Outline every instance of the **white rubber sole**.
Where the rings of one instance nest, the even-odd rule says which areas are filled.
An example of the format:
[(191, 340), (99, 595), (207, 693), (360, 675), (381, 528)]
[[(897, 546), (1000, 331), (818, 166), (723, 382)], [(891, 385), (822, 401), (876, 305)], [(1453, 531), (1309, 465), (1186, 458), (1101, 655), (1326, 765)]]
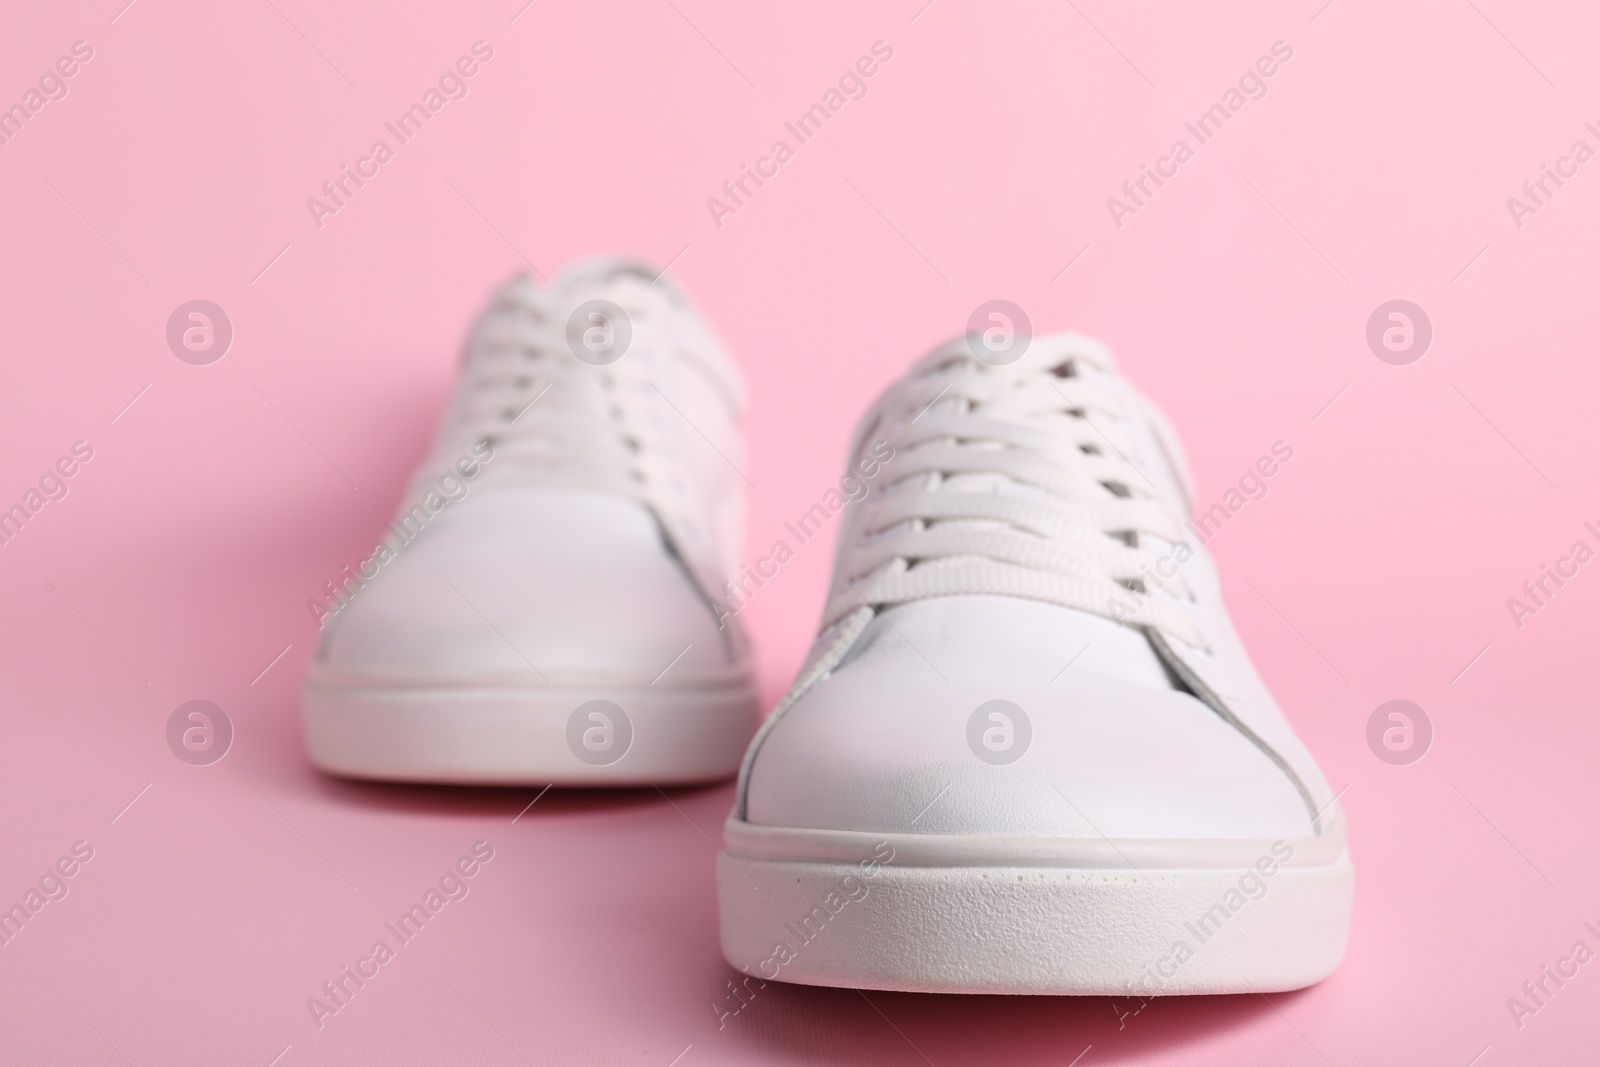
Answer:
[(761, 827), (731, 818), (726, 827), (727, 851), (718, 868), (722, 949), (730, 964), (759, 978), (804, 984), (921, 992), (1141, 996), (1285, 991), (1313, 984), (1332, 974), (1345, 952), (1354, 878), (1339, 817), (1329, 835), (1289, 841), (1085, 840), (868, 833)]
[(325, 675), (307, 682), (303, 698), (306, 745), (312, 764), (331, 774), (368, 779), (483, 785), (631, 786), (715, 781), (734, 776), (759, 719), (755, 684), (747, 679), (724, 685), (691, 687), (643, 686), (367, 686), (346, 684)]

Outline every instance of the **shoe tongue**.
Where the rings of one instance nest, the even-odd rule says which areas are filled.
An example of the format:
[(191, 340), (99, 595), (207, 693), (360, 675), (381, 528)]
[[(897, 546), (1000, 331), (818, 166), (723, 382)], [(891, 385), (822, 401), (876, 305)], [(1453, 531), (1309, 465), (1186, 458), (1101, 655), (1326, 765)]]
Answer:
[(642, 262), (616, 257), (596, 257), (569, 264), (551, 282), (551, 289), (568, 294), (607, 286), (619, 281), (630, 281), (662, 291), (675, 301), (681, 302), (681, 296), (664, 273)]
[(643, 289), (654, 289), (673, 302), (682, 303), (682, 296), (671, 283), (645, 264), (619, 258), (595, 258), (568, 265), (545, 286), (541, 286), (525, 271), (515, 274), (496, 293), (500, 300), (535, 308), (553, 298), (557, 304), (588, 298), (596, 293), (621, 283)]

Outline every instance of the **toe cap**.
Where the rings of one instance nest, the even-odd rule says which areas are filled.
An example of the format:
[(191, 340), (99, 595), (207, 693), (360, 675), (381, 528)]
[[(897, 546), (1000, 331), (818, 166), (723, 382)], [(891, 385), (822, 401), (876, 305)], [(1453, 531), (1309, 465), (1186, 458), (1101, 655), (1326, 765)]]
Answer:
[(473, 497), (446, 508), (396, 553), (332, 620), (323, 645), (323, 664), (354, 669), (432, 674), (541, 675), (552, 681), (575, 678), (652, 679), (670, 664), (677, 678), (728, 671), (732, 658), (729, 636), (665, 544), (655, 519), (641, 504), (608, 494), (543, 490), (505, 490)]
[[(791, 706), (767, 734), (747, 776), (746, 820), (757, 824), (897, 833), (1034, 835), (1060, 837), (1262, 839), (1311, 834), (1310, 811), (1292, 779), (1255, 742), (1193, 696), (1130, 674), (1113, 656), (1106, 671), (1097, 671), (1094, 641), (1111, 640), (1106, 621), (1046, 605), (1025, 605), (1014, 626), (970, 628), (972, 613), (951, 599), (896, 608), (877, 619), (856, 645), (860, 651)], [(1052, 682), (1064, 662), (1087, 641), (1089, 650), (1075, 667)]]

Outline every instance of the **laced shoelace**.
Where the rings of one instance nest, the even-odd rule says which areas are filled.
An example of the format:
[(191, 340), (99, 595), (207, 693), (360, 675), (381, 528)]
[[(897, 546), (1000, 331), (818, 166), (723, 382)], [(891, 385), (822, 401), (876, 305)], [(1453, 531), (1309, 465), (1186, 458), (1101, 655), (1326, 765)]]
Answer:
[[(495, 447), (495, 459), (484, 475), (490, 481), (528, 486), (591, 489), (621, 494), (640, 500), (659, 514), (692, 523), (681, 476), (668, 458), (661, 413), (649, 368), (653, 357), (649, 318), (660, 311), (619, 291), (611, 295), (632, 321), (633, 339), (628, 351), (615, 362), (599, 366), (578, 359), (568, 345), (565, 316), (556, 295), (519, 282), (500, 292), (480, 319), (469, 340), (461, 381), (433, 455), (444, 465), (476, 441), (487, 440)], [(419, 471), (418, 481), (428, 480), (431, 471)]]
[(1047, 341), (1034, 341), (1047, 350), (1024, 363), (996, 367), (973, 358), (962, 346), (947, 347), (922, 361), (905, 384), (888, 393), (879, 416), (881, 429), (896, 449), (872, 495), (862, 534), (841, 572), (844, 581), (829, 603), (824, 622), (830, 625), (866, 607), (878, 608), (936, 596), (989, 593), (1037, 599), (1160, 630), (1196, 648), (1205, 642), (1185, 606), (1190, 590), (1175, 567), (1160, 567), (1150, 539), (1170, 545), (1183, 541), (1180, 522), (1128, 458), (1127, 415), (1118, 395), (1101, 383), (1112, 370), (1097, 354), (1049, 350)]

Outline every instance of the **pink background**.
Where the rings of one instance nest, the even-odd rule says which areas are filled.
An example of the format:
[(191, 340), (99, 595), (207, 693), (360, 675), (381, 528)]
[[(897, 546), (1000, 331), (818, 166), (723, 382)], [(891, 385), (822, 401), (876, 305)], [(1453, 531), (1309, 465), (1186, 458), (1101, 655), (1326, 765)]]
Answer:
[[(1594, 15), (1503, 0), (1167, 5), (923, 2), (744, 5), (682, 0), (598, 6), (561, 0), (323, 5), (298, 0), (94, 0), (86, 5), (10, 5), (0, 37), (0, 103), (17, 99), (80, 38), (95, 55), (0, 153), (0, 504), (8, 506), (80, 438), (95, 456), (0, 554), (0, 667), (7, 715), (0, 760), (0, 904), (17, 899), (76, 840), (96, 855), (0, 955), (0, 1060), (8, 1064), (611, 1063), (1071, 1063), (1543, 1064), (1591, 1062), (1600, 1032), (1600, 962), (1590, 964), (1519, 1031), (1505, 1002), (1600, 920), (1593, 650), (1600, 564), (1590, 564), (1519, 631), (1504, 602), (1600, 519), (1593, 319), (1600, 162), (1591, 162), (1519, 230), (1504, 203), (1600, 118)], [(303, 762), (296, 693), (315, 630), (304, 600), (369, 548), (442, 407), (462, 331), (485, 293), (528, 257), (547, 276), (570, 258), (605, 250), (668, 262), (748, 370), (754, 554), (835, 479), (849, 426), (877, 388), (991, 297), (1018, 301), (1041, 331), (1071, 328), (1102, 338), (1180, 428), (1208, 504), (1280, 438), (1296, 456), (1213, 541), (1234, 615), (1264, 674), (1344, 798), (1359, 875), (1352, 943), (1341, 971), (1316, 989), (1282, 996), (1155, 1000), (1121, 1022), (1110, 999), (956, 998), (770, 986), (719, 1031), (711, 1005), (730, 973), (715, 947), (714, 850), (731, 789), (550, 794), (514, 821), (537, 791), (378, 787), (320, 778)], [(496, 851), (471, 888), (319, 1032), (304, 1002), (477, 839)], [(315, 227), (304, 202), (480, 38), (495, 57), (340, 213)], [(1104, 203), (1281, 38), (1295, 58), (1137, 214), (1115, 227)], [(741, 210), (716, 228), (704, 203), (881, 38), (895, 58)], [(769, 705), (802, 657), (820, 609), (828, 550), (811, 545), (749, 606)], [(227, 758), (207, 768), (179, 763), (163, 739), (168, 714), (195, 697), (224, 706), (238, 732)], [(177, 361), (163, 340), (168, 314), (195, 297), (220, 303), (236, 329), (227, 357), (204, 368)], [(1363, 340), (1371, 310), (1394, 297), (1418, 302), (1434, 322), (1432, 350), (1410, 367), (1380, 363)], [(1396, 768), (1367, 749), (1367, 716), (1395, 697), (1421, 704), (1436, 730), (1426, 759)]]

